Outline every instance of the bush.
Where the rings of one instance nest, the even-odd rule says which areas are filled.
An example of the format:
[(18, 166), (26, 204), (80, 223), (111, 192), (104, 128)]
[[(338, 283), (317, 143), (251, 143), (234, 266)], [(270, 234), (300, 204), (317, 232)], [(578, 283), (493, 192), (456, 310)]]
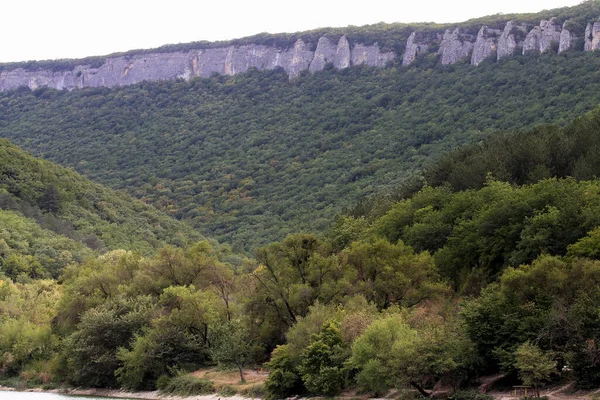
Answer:
[(464, 391), (458, 391), (453, 394), (449, 399), (454, 400), (494, 400), (493, 396), (482, 393), (472, 390), (466, 390)]
[(156, 383), (156, 387), (158, 390), (165, 391), (168, 386), (171, 380), (171, 377), (167, 375), (162, 375), (157, 379)]
[(264, 398), (266, 394), (266, 389), (264, 384), (255, 384), (243, 390), (240, 390), (240, 394), (246, 397), (253, 398)]
[(296, 367), (296, 360), (290, 355), (290, 351), (288, 345), (280, 345), (273, 351), (271, 360), (267, 363), (270, 373), (264, 387), (267, 399), (280, 399), (289, 397), (296, 394), (300, 394), (305, 392), (301, 378)]
[[(171, 378), (161, 391), (167, 394), (182, 396), (190, 396), (195, 395), (210, 394), (215, 392), (214, 386), (210, 380), (196, 378), (191, 375), (181, 375)], [(161, 383), (161, 385), (165, 383), (164, 378)]]
[(219, 394), (224, 397), (229, 397), (233, 396), (237, 394), (237, 390), (233, 387), (229, 385), (223, 385), (219, 391)]

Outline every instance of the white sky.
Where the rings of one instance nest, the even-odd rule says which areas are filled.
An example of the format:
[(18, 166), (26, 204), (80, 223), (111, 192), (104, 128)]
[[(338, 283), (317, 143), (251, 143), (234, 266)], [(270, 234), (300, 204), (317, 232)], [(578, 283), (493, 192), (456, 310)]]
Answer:
[(363, 1), (345, 0), (167, 0), (0, 0), (0, 62), (64, 58), (77, 58), (143, 48), (154, 48), (165, 44), (182, 43), (201, 40), (222, 40), (243, 37), (262, 32), (293, 32), (331, 26), (363, 25), (381, 22), (456, 22), (497, 13), (535, 12), (540, 10), (579, 4), (581, 0), (371, 0)]

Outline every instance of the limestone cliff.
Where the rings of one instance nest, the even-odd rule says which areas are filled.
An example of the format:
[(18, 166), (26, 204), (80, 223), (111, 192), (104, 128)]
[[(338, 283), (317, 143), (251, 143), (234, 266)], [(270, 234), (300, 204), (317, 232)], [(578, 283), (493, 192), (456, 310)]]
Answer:
[(559, 40), (559, 45), (558, 52), (559, 54), (565, 51), (572, 49), (577, 39), (576, 35), (571, 32), (567, 27), (567, 23), (565, 22), (562, 29)]
[(514, 55), (517, 51), (518, 48), (522, 47), (522, 42), (521, 37), (525, 34), (526, 28), (522, 25), (518, 25), (513, 21), (509, 21), (506, 25), (498, 41), (497, 52), (497, 59), (499, 60), (505, 57)]
[(412, 32), (408, 38), (405, 50), (402, 61), (402, 65), (408, 65), (412, 63), (417, 57), (419, 55), (427, 51), (432, 44), (437, 40), (439, 40), (439, 35), (431, 36), (433, 35), (427, 35), (422, 32)]
[(486, 26), (482, 26), (478, 33), (477, 38), (475, 42), (471, 59), (471, 64), (476, 66), (485, 60), (491, 57), (497, 49), (498, 43), (498, 39), (502, 32), (497, 29), (491, 29)]
[[(44, 69), (7, 68), (0, 65), (0, 92), (25, 86), (34, 89), (44, 87), (68, 90), (85, 87), (111, 87), (129, 85), (144, 81), (151, 81), (208, 77), (214, 74), (231, 75), (246, 72), (253, 68), (260, 70), (272, 70), (281, 67), (292, 80), (304, 72), (314, 73), (324, 70), (328, 64), (337, 69), (344, 69), (352, 66), (363, 65), (382, 68), (391, 63), (410, 65), (422, 54), (439, 55), (439, 62), (444, 65), (453, 64), (467, 59), (474, 67), (489, 59), (499, 60), (519, 54), (540, 53), (559, 53), (573, 49), (579, 43), (576, 33), (569, 29), (569, 21), (560, 21), (551, 17), (535, 26), (509, 21), (503, 26), (480, 26), (476, 35), (473, 27), (440, 29), (426, 28), (408, 33), (404, 29), (405, 45), (387, 42), (387, 48), (404, 48), (403, 54), (382, 50), (376, 42), (368, 45), (357, 41), (350, 42), (345, 35), (330, 35), (308, 40), (296, 39), (285, 48), (272, 45), (253, 43), (248, 40), (218, 47), (196, 48), (185, 51), (158, 51), (109, 56), (94, 65), (85, 62), (71, 63), (71, 67)], [(583, 51), (600, 50), (600, 21), (587, 23), (583, 40)]]
[(600, 22), (597, 22), (588, 24), (585, 33), (585, 38), (584, 51), (591, 51), (600, 49)]
[(470, 56), (474, 46), (474, 38), (470, 35), (463, 34), (460, 29), (447, 29), (444, 34), (440, 47), (439, 53), (441, 56), (441, 62), (443, 65), (454, 64), (461, 60)]
[(550, 51), (555, 43), (557, 51), (560, 40), (562, 28), (557, 22), (555, 18), (548, 20), (542, 20), (539, 26), (535, 26), (527, 35), (523, 44), (523, 54), (534, 52), (544, 53)]
[(7, 90), (25, 86), (34, 89), (41, 87), (70, 90), (75, 88), (90, 87), (111, 87), (128, 85), (144, 81), (187, 79), (194, 77), (208, 77), (214, 74), (233, 75), (245, 72), (252, 68), (260, 70), (270, 70), (280, 67), (292, 78), (296, 77), (304, 71), (317, 72), (323, 70), (330, 62), (336, 70), (363, 64), (381, 68), (397, 57), (394, 52), (382, 52), (377, 45), (365, 45), (357, 43), (351, 48), (346, 36), (341, 36), (335, 46), (331, 40), (325, 37), (320, 38), (314, 51), (302, 40), (297, 40), (291, 48), (284, 50), (271, 46), (249, 44), (245, 45), (193, 50), (186, 52), (151, 53), (128, 56), (107, 57), (103, 64), (97, 68), (84, 64), (76, 66), (72, 69), (55, 72), (41, 69), (32, 71), (21, 68), (0, 71), (0, 90)]

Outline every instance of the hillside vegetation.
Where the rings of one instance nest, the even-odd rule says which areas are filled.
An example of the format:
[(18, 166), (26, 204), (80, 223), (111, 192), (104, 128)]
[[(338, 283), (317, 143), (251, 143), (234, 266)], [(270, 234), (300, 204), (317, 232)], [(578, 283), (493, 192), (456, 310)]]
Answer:
[[(60, 284), (52, 280), (0, 281), (0, 380), (17, 380), (32, 385), (65, 383), (78, 386), (160, 389), (165, 393), (198, 394), (216, 390), (209, 374), (187, 373), (216, 366), (234, 371), (242, 382), (246, 366), (265, 364), (270, 374), (264, 385), (221, 386), (222, 396), (242, 389), (276, 399), (299, 395), (333, 396), (348, 388), (379, 397), (392, 389), (405, 390), (409, 385), (426, 397), (437, 382), (447, 383), (455, 390), (472, 387), (483, 374), (503, 372), (511, 383), (523, 382), (538, 389), (547, 383), (570, 379), (581, 389), (600, 386), (600, 366), (596, 363), (600, 338), (600, 181), (560, 177), (550, 173), (529, 177), (525, 184), (502, 182), (489, 175), (478, 188), (453, 189), (451, 185), (425, 186), (377, 215), (341, 216), (323, 237), (308, 233), (295, 233), (256, 251), (256, 262), (237, 257), (202, 240), (180, 248), (168, 245), (150, 256), (119, 250), (72, 264), (63, 271)], [(553, 142), (558, 156), (544, 161), (545, 171), (559, 171), (562, 164), (578, 164), (587, 171), (597, 170), (595, 159), (572, 150), (575, 142), (595, 143), (600, 129), (600, 109), (579, 118), (564, 127), (550, 125), (507, 135), (526, 152), (545, 151), (547, 135), (563, 138)], [(495, 153), (496, 165), (510, 165), (516, 154), (511, 147)], [(446, 160), (466, 160), (469, 147), (446, 156)], [(499, 139), (493, 137), (472, 148), (493, 148)], [(484, 167), (472, 165), (475, 176)], [(456, 396), (476, 398), (467, 392)]]
[[(334, 397), (346, 390), (379, 398), (390, 394), (406, 400), (428, 396), (442, 384), (452, 389), (451, 400), (489, 400), (484, 394), (462, 390), (478, 387), (482, 375), (503, 373), (506, 385), (525, 384), (538, 391), (549, 383), (573, 382), (575, 389), (600, 388), (600, 136), (600, 52), (573, 52), (556, 55), (534, 55), (484, 63), (476, 68), (465, 64), (443, 67), (429, 53), (408, 68), (327, 70), (290, 81), (284, 71), (252, 72), (238, 76), (140, 84), (119, 89), (23, 90), (0, 94), (0, 133), (36, 153), (138, 196), (139, 201), (91, 182), (71, 170), (37, 159), (0, 139), (0, 385), (55, 387), (60, 385), (159, 391), (163, 394), (193, 395), (218, 391), (222, 397), (239, 391), (271, 400), (302, 396)], [(255, 254), (251, 260), (198, 235), (185, 221)], [(184, 221), (174, 220), (145, 203), (151, 203)]]
[(162, 213), (122, 192), (118, 192), (92, 182), (73, 171), (33, 157), (5, 140), (0, 140), (0, 263), (5, 274), (14, 279), (21, 275), (33, 278), (57, 277), (65, 266), (72, 262), (81, 262), (93, 255), (111, 249), (126, 249), (148, 254), (167, 244), (183, 245), (202, 238), (192, 228)]
[(148, 83), (117, 89), (86, 89), (67, 92), (44, 90), (0, 93), (0, 135), (43, 157), (71, 167), (93, 179), (126, 191), (179, 219), (188, 220), (207, 235), (232, 244), (235, 250), (251, 250), (299, 229), (323, 229), (337, 212), (367, 194), (397, 187), (419, 170), (428, 160), (457, 145), (476, 141), (495, 131), (530, 127), (540, 123), (563, 123), (600, 103), (600, 54), (573, 52), (564, 54), (520, 57), (474, 67), (466, 65), (439, 66), (435, 58), (425, 57), (410, 68), (373, 69), (357, 67), (342, 71), (329, 70), (290, 81), (282, 71), (253, 72), (233, 77), (217, 77), (181, 82)]

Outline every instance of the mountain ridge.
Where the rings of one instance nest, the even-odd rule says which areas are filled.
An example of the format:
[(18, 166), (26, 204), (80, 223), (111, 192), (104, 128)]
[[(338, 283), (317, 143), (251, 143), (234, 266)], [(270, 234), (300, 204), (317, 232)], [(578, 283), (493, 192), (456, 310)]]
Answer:
[(158, 49), (135, 51), (101, 57), (93, 57), (77, 60), (0, 64), (0, 91), (27, 87), (33, 90), (42, 87), (64, 90), (86, 87), (111, 87), (128, 85), (146, 81), (185, 79), (243, 73), (251, 69), (268, 70), (283, 68), (291, 79), (305, 72), (313, 73), (321, 71), (330, 65), (337, 70), (359, 65), (382, 68), (390, 64), (408, 66), (421, 57), (434, 57), (445, 66), (466, 61), (475, 66), (487, 60), (497, 60), (519, 54), (542, 53), (560, 53), (571, 50), (590, 51), (600, 49), (600, 1), (591, 0), (577, 6), (545, 11), (535, 14), (484, 17), (455, 25), (411, 24), (382, 24), (382, 32), (378, 32), (376, 26), (323, 29), (294, 34), (261, 35), (224, 42), (201, 42), (164, 46)]

